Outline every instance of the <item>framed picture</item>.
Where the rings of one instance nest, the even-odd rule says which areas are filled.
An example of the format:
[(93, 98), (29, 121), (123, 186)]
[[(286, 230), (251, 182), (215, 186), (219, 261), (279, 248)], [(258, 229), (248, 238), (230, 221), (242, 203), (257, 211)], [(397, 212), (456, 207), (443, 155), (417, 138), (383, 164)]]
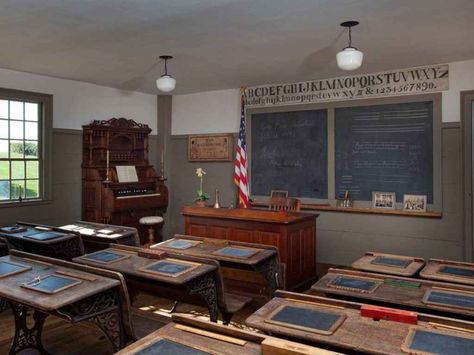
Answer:
[(395, 196), (395, 192), (372, 192), (372, 206), (373, 208), (394, 209), (396, 200)]
[(271, 190), (270, 198), (287, 198), (288, 196), (288, 191), (286, 190)]
[(403, 210), (408, 211), (420, 211), (425, 212), (426, 210), (427, 200), (427, 196), (425, 195), (411, 195), (405, 194), (403, 197)]

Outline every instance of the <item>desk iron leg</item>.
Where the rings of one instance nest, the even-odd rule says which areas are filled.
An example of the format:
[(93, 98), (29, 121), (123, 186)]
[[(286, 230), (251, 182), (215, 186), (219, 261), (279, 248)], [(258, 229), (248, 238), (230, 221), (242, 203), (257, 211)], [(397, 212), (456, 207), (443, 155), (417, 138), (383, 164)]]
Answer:
[(28, 328), (27, 323), (28, 309), (29, 308), (21, 304), (10, 302), (10, 304), (15, 321), (15, 334), (9, 353), (10, 355), (17, 354), (27, 349), (36, 349), (41, 354), (45, 355), (49, 354), (44, 348), (42, 344), (42, 334), (43, 326), (48, 314), (36, 311), (33, 314), (34, 324), (32, 328)]
[(9, 306), (7, 301), (6, 301), (2, 299), (0, 299), (0, 313), (1, 313), (7, 309), (8, 309)]
[(265, 279), (267, 281), (270, 292), (272, 298), (276, 289), (282, 288), (282, 276), (281, 267), (278, 262), (278, 257), (274, 257), (268, 259), (265, 261), (258, 264), (254, 267), (255, 271), (262, 275)]
[(207, 306), (209, 311), (210, 317), (211, 322), (217, 322), (218, 318), (217, 288), (215, 278), (213, 273), (208, 273), (200, 277), (194, 279), (185, 284), (186, 288), (190, 294), (195, 294), (199, 296), (203, 299)]
[(74, 322), (85, 321), (91, 322), (95, 324), (100, 328), (112, 345), (114, 352), (118, 351), (124, 347), (131, 340), (125, 331), (122, 319), (121, 307), (118, 294), (113, 290), (109, 290), (64, 307), (57, 311), (58, 313)]

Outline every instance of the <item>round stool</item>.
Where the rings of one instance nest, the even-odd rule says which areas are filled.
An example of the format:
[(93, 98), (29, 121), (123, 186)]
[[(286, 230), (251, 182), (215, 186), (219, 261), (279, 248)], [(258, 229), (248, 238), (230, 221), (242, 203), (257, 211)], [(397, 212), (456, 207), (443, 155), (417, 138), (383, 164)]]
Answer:
[(161, 234), (161, 229), (164, 223), (164, 221), (163, 217), (159, 216), (146, 216), (148, 217), (144, 217), (140, 218), (139, 223), (142, 225), (148, 226), (149, 239), (148, 241), (149, 245), (151, 245), (155, 244), (155, 228), (157, 228), (159, 232), (161, 238), (159, 239), (162, 239)]

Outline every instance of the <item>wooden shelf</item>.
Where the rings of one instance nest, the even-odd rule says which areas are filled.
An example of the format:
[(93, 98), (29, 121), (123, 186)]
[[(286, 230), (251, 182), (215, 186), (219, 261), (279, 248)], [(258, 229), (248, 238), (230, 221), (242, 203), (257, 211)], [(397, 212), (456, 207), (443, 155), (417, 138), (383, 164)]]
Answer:
[[(393, 209), (387, 209), (356, 207), (340, 207), (332, 206), (328, 204), (301, 204), (301, 210), (310, 210), (324, 212), (337, 212), (348, 213), (369, 214), (384, 215), (403, 216), (410, 217), (433, 218), (442, 218), (442, 213), (433, 211), (422, 212), (412, 211), (408, 211)], [(268, 207), (268, 202), (253, 202), (251, 206), (258, 207)]]

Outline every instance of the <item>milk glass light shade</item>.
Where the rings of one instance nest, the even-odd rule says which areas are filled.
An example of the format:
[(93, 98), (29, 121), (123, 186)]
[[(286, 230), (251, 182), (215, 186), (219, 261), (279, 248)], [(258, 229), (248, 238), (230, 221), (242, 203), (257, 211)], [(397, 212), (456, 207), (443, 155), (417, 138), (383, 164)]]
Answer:
[(176, 86), (176, 79), (175, 79), (171, 76), (167, 74), (165, 74), (156, 80), (156, 84), (158, 89), (163, 92), (170, 92), (174, 90)]
[(353, 47), (346, 47), (336, 55), (337, 64), (340, 69), (344, 70), (349, 71), (357, 69), (362, 66), (363, 56), (363, 52), (360, 51)]

